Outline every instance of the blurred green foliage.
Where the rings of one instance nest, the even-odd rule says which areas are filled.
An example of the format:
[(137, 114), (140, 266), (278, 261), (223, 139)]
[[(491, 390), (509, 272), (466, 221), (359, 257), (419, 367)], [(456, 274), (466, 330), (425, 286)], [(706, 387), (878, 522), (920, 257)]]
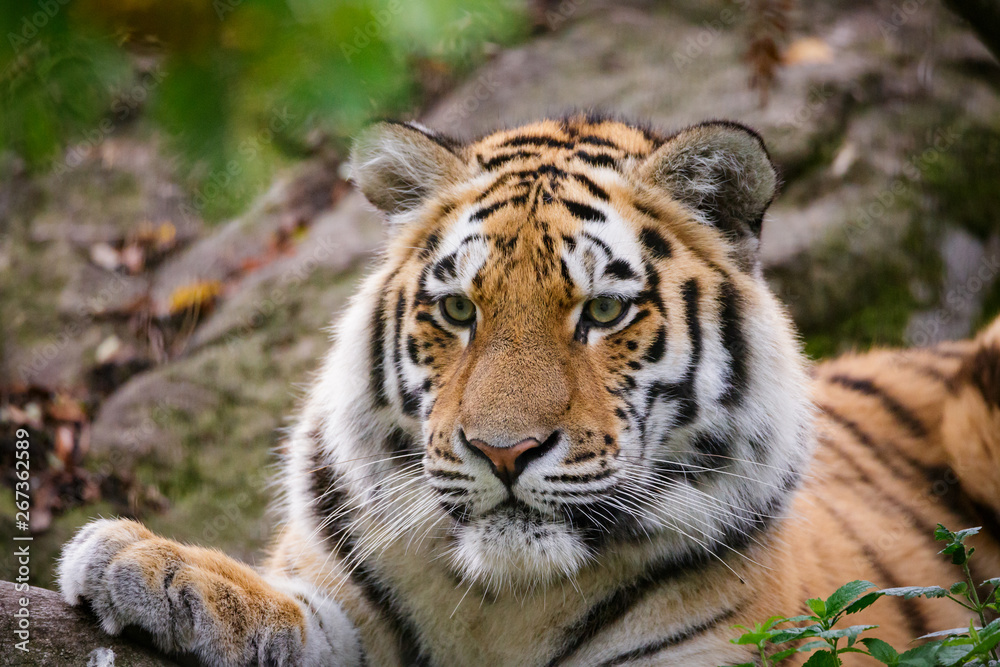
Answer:
[(99, 143), (142, 110), (154, 129), (162, 131), (183, 162), (196, 213), (213, 220), (236, 211), (263, 187), (281, 161), (329, 147), (342, 150), (344, 140), (368, 119), (385, 115), (406, 115), (423, 102), (428, 74), (453, 78), (485, 57), (491, 44), (514, 42), (529, 31), (526, 3), (513, 0), (97, 0), (9, 0), (0, 18), (4, 44), (0, 45), (0, 151), (18, 155), (34, 170), (70, 168), (80, 152)]

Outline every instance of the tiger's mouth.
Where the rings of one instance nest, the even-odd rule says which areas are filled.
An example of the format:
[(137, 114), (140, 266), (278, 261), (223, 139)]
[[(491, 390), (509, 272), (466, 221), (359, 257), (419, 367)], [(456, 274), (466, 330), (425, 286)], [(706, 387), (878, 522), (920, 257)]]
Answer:
[(498, 518), (530, 524), (553, 521), (551, 516), (546, 516), (536, 508), (516, 497), (512, 492), (508, 492), (507, 498), (485, 513), (483, 518)]
[(509, 493), (507, 498), (477, 517), (471, 519), (456, 531), (450, 562), (455, 571), (461, 578), (476, 581), (490, 590), (503, 590), (512, 586), (519, 588), (528, 587), (574, 575), (593, 555), (582, 539), (557, 515), (548, 515)]

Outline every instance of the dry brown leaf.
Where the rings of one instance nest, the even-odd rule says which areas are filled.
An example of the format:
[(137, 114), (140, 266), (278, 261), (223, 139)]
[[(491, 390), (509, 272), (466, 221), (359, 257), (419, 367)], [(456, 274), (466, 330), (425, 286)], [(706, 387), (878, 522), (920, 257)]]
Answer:
[(55, 437), (54, 453), (59, 460), (67, 467), (72, 465), (75, 445), (74, 431), (72, 427), (67, 425), (62, 425), (56, 428)]
[(46, 405), (46, 412), (50, 418), (59, 421), (78, 422), (83, 422), (87, 419), (86, 414), (80, 402), (61, 394), (57, 394), (54, 400)]
[(176, 314), (193, 309), (207, 309), (211, 307), (222, 291), (222, 285), (220, 281), (212, 280), (210, 281), (201, 281), (178, 287), (171, 293), (168, 306), (170, 314)]

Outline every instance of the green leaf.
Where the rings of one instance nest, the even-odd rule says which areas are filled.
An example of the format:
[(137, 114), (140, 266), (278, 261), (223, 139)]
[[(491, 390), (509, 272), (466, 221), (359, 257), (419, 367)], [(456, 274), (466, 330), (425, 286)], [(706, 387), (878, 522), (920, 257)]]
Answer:
[(838, 667), (841, 663), (831, 651), (820, 651), (815, 653), (804, 663), (803, 667)]
[(771, 636), (770, 642), (777, 644), (797, 639), (801, 639), (817, 637), (824, 629), (819, 625), (811, 625), (809, 626), (789, 628), (777, 631)]
[(944, 645), (940, 642), (931, 642), (909, 650), (900, 655), (897, 665), (900, 667), (937, 667), (942, 663), (939, 663), (937, 657)]
[(952, 532), (939, 523), (936, 528), (934, 533), (934, 537), (936, 541), (952, 541), (954, 536)]
[(946, 597), (949, 591), (939, 586), (919, 587), (915, 586), (913, 587), (902, 587), (883, 589), (880, 590), (881, 594), (898, 597), (902, 597), (905, 599), (911, 599), (916, 597), (939, 598)]
[(954, 539), (959, 542), (963, 542), (968, 537), (970, 537), (979, 533), (982, 527), (974, 527), (970, 528), (961, 530), (954, 533)]
[(824, 639), (833, 639), (848, 638), (848, 640), (856, 640), (857, 636), (864, 632), (879, 627), (876, 625), (856, 625), (845, 628), (839, 628), (821, 631), (816, 634), (817, 637)]
[(917, 638), (918, 639), (925, 639), (941, 637), (947, 637), (967, 635), (970, 629), (967, 627), (962, 627), (928, 633)]
[(994, 578), (988, 579), (982, 582), (981, 582), (980, 586), (984, 586), (989, 585), (996, 587), (1000, 587), (1000, 577), (996, 577)]
[(968, 590), (968, 584), (962, 580), (951, 585), (949, 591), (954, 595), (964, 595)]
[(871, 637), (859, 639), (860, 641), (868, 650), (870, 655), (881, 663), (892, 666), (897, 664), (899, 660), (899, 654), (892, 646), (883, 640)]
[[(800, 649), (794, 648), (789, 648), (773, 654), (768, 658), (775, 663), (779, 662), (791, 656), (800, 651)], [(824, 646), (827, 644), (823, 643), (822, 645)]]
[(739, 645), (759, 645), (768, 639), (768, 633), (749, 632), (744, 634), (737, 638), (729, 640), (731, 643)]
[(804, 652), (813, 651), (819, 649), (826, 649), (829, 645), (824, 641), (812, 641), (804, 644), (796, 649), (796, 652)]
[(877, 587), (872, 582), (861, 580), (855, 580), (842, 586), (829, 597), (826, 602), (826, 617), (829, 618), (839, 613), (843, 610), (852, 602), (862, 594), (871, 589)]
[(819, 598), (811, 598), (806, 601), (809, 608), (820, 618), (825, 618), (826, 608), (826, 602)]
[(857, 613), (872, 605), (872, 604), (884, 594), (878, 591), (867, 593), (867, 594), (859, 598), (848, 606), (843, 612), (848, 615)]

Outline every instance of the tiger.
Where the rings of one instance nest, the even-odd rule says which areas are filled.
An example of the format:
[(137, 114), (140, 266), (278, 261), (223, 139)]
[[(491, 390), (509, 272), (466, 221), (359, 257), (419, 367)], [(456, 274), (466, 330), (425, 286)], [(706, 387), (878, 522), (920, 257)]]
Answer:
[[(765, 281), (759, 250), (763, 218), (779, 187), (779, 174), (759, 134), (735, 121), (708, 121), (671, 134), (615, 118), (577, 114), (502, 130), (465, 143), (411, 122), (379, 122), (360, 133), (351, 152), (351, 179), (388, 225), (386, 250), (334, 327), (334, 342), (280, 454), (278, 527), (264, 566), (254, 569), (218, 551), (158, 537), (133, 519), (100, 519), (85, 525), (65, 547), (57, 566), (58, 586), (69, 605), (87, 604), (108, 634), (141, 627), (164, 652), (193, 657), (205, 664), (488, 666), (722, 665), (755, 660), (756, 648), (733, 644), (734, 627), (780, 613), (808, 613), (803, 600), (827, 595), (846, 581), (863, 578), (881, 586), (951, 582), (950, 567), (933, 542), (934, 525), (983, 526), (972, 567), (977, 582), (1000, 571), (1000, 318), (973, 339), (908, 350), (877, 349), (811, 365), (786, 311)], [(887, 598), (858, 614), (858, 623), (879, 625), (878, 636), (898, 647), (929, 631), (969, 625), (966, 610), (934, 600)]]

